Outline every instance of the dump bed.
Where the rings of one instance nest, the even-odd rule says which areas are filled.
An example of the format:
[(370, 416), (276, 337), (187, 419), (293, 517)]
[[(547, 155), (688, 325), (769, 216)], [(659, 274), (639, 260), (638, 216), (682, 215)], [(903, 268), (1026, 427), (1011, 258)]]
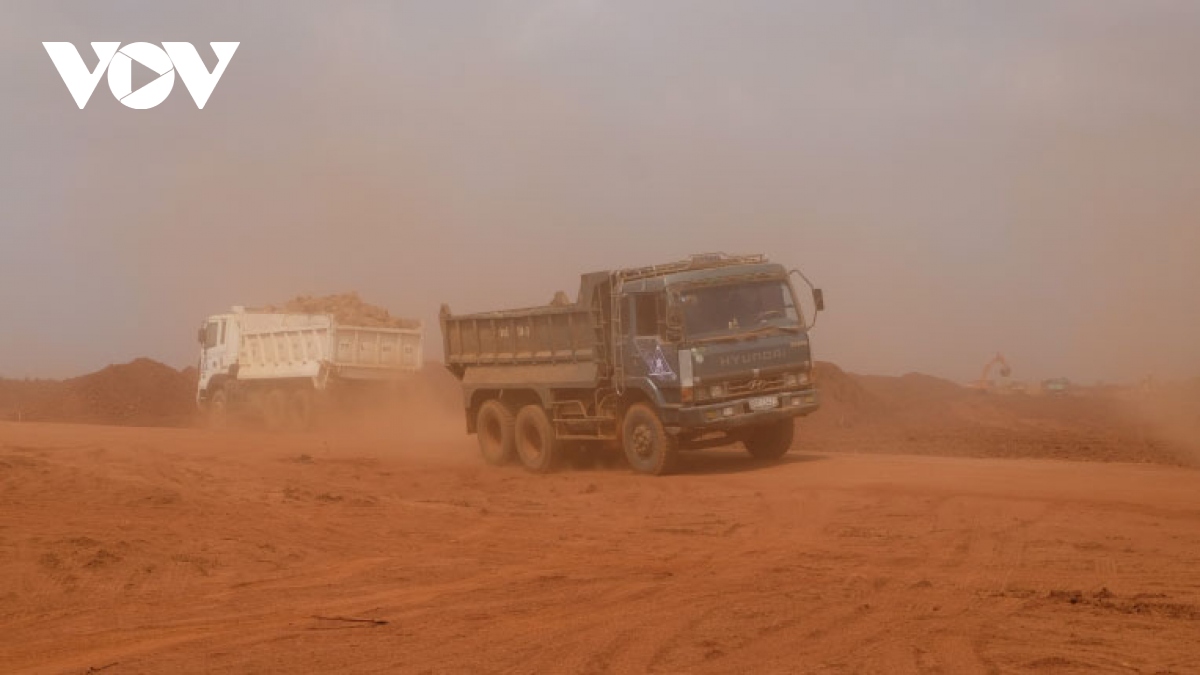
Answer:
[(354, 326), (338, 324), (328, 315), (280, 314), (243, 314), (238, 316), (240, 339), (238, 378), (243, 380), (306, 377), (316, 377), (326, 372), (342, 378), (355, 379), (385, 379), (403, 376), (419, 369), (422, 362), (422, 333), (419, 328), (409, 329)]
[(553, 363), (576, 363), (596, 360), (603, 337), (597, 329), (592, 311), (574, 304), (454, 316), (444, 306), (441, 317), (446, 364), (461, 377), (463, 369), (469, 366), (492, 365), (519, 365)]
[(348, 326), (334, 324), (334, 340), (335, 348), (332, 362), (338, 374), (345, 378), (363, 378), (388, 377), (415, 372), (422, 364), (421, 330)]

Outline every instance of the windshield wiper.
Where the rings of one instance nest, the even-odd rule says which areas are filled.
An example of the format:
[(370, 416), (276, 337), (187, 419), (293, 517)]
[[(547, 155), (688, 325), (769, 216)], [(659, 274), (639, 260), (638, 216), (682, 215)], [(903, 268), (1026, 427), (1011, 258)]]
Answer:
[(792, 326), (783, 326), (770, 324), (766, 324), (749, 330), (741, 334), (744, 335), (757, 335), (772, 330), (776, 330), (789, 333), (799, 333), (800, 331), (798, 327)]
[(695, 344), (703, 344), (715, 342), (736, 342), (751, 338), (755, 338), (762, 334), (771, 330), (778, 330), (783, 332), (795, 334), (800, 332), (799, 327), (789, 326), (781, 326), (768, 324), (759, 327), (733, 334), (713, 336), (691, 340)]

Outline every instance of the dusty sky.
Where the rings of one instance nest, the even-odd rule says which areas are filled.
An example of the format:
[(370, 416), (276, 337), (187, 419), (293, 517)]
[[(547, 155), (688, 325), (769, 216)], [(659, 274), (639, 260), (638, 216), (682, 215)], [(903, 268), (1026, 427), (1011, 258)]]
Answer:
[[(426, 319), (433, 353), (439, 352), (438, 304), (469, 312), (548, 302), (558, 288), (575, 294), (580, 271), (663, 261), (701, 250), (762, 251), (804, 270), (825, 288), (829, 305), (813, 337), (818, 356), (855, 371), (896, 374), (913, 371), (970, 380), (993, 352), (1003, 350), (1020, 378), (1067, 375), (1085, 381), (1200, 374), (1200, 40), (1200, 3), (1071, 1), (990, 2), (629, 1), (157, 3), (5, 1), (0, 16), (0, 376), (67, 376), (145, 355), (182, 367), (195, 359), (194, 331), (203, 316), (229, 307), (353, 289), (398, 314)], [(93, 66), (90, 41), (193, 41), (212, 67), (211, 39), (242, 43), (205, 109), (198, 112), (179, 81), (167, 102), (149, 111), (126, 110), (101, 83), (85, 111), (76, 108), (40, 42), (73, 41)]]

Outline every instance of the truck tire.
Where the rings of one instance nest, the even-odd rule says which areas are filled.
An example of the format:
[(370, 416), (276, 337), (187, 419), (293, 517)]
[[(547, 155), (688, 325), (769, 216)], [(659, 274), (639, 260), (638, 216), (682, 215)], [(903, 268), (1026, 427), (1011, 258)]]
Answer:
[(654, 475), (661, 475), (671, 472), (675, 467), (678, 451), (676, 439), (667, 433), (658, 415), (652, 407), (645, 403), (636, 403), (628, 408), (622, 422), (622, 444), (628, 463), (637, 472)]
[(514, 429), (515, 423), (514, 416), (507, 406), (497, 400), (488, 400), (481, 405), (476, 418), (476, 431), (481, 453), (488, 464), (498, 466), (510, 463), (516, 454)]
[(288, 420), (288, 403), (286, 392), (279, 388), (273, 388), (267, 392), (263, 400), (263, 422), (267, 431), (280, 431), (286, 428)]
[(545, 473), (552, 469), (557, 458), (559, 444), (553, 428), (545, 411), (540, 405), (532, 404), (524, 406), (518, 413), (515, 422), (515, 444), (518, 455), (523, 465), (532, 472)]
[(316, 417), (315, 408), (314, 392), (310, 389), (299, 389), (291, 394), (288, 403), (288, 427), (293, 430), (300, 431), (310, 431), (314, 426)]
[(207, 426), (212, 429), (222, 430), (229, 427), (230, 415), (228, 400), (228, 394), (223, 386), (212, 393), (206, 404), (205, 415), (205, 421)]
[(742, 438), (743, 444), (750, 455), (759, 460), (777, 460), (781, 458), (790, 450), (794, 437), (794, 421), (789, 418), (750, 429)]

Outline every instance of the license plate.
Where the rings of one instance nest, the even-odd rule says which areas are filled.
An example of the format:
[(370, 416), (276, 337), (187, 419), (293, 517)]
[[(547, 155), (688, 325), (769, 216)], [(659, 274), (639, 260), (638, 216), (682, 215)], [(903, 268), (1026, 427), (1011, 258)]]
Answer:
[(772, 409), (778, 407), (779, 401), (777, 396), (764, 396), (752, 398), (747, 402), (751, 411), (759, 411)]

